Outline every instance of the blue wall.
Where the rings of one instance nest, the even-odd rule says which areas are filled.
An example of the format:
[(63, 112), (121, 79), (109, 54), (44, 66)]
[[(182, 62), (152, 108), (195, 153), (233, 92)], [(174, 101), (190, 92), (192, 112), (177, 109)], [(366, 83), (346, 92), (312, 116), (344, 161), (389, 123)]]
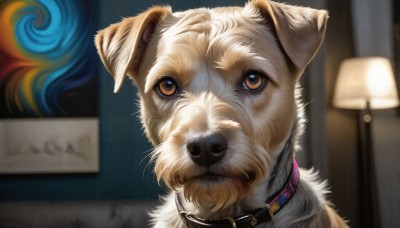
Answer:
[[(151, 147), (144, 135), (137, 117), (136, 96), (136, 90), (128, 80), (118, 94), (113, 94), (113, 81), (99, 61), (99, 106), (100, 128), (100, 173), (94, 174), (7, 175), (0, 175), (0, 201), (9, 200), (91, 200), (124, 199), (154, 199), (165, 191), (158, 185), (152, 171), (152, 165), (148, 166), (148, 157)], [(202, 6), (210, 7), (228, 5), (243, 5), (246, 0), (193, 1), (186, 0), (156, 1), (116, 0), (100, 0), (100, 17), (99, 28), (103, 28), (112, 23), (120, 21), (122, 17), (133, 16), (155, 4), (170, 4), (174, 10), (180, 10)]]

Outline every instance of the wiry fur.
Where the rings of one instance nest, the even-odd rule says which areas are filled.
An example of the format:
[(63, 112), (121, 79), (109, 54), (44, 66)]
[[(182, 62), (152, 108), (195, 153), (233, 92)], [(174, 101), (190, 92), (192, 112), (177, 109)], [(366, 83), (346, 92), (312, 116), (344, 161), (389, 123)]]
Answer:
[[(298, 137), (301, 133), (304, 120), (302, 107), (298, 98), (298, 79), (320, 46), (324, 34), (327, 17), (326, 11), (291, 6), (264, 0), (252, 0), (244, 7), (231, 7), (211, 9), (205, 8), (172, 13), (170, 7), (154, 7), (135, 17), (126, 19), (99, 32), (96, 38), (96, 46), (103, 62), (116, 81), (115, 91), (118, 91), (126, 73), (133, 79), (139, 90), (141, 110), (141, 119), (148, 137), (155, 147), (152, 158), (158, 180), (163, 182), (173, 191), (163, 199), (164, 204), (152, 213), (154, 227), (185, 227), (177, 211), (174, 192), (178, 192), (185, 211), (204, 219), (215, 220), (243, 215), (247, 211), (264, 207), (266, 199), (280, 189), (289, 175)], [(301, 178), (296, 193), (271, 222), (264, 223), (258, 227), (347, 227), (325, 199), (325, 183), (320, 183), (312, 172), (301, 170)], [(208, 167), (195, 164), (188, 153), (186, 145), (190, 139), (211, 134), (220, 134), (229, 142), (226, 154), (222, 160)], [(268, 76), (266, 88), (256, 94), (240, 89), (244, 74), (250, 70), (257, 70)], [(173, 98), (161, 97), (154, 87), (162, 76), (168, 76), (174, 79), (180, 89), (180, 95)], [(201, 176), (210, 171), (221, 176), (217, 181), (204, 181)], [(290, 149), (281, 154), (287, 140), (291, 140)]]

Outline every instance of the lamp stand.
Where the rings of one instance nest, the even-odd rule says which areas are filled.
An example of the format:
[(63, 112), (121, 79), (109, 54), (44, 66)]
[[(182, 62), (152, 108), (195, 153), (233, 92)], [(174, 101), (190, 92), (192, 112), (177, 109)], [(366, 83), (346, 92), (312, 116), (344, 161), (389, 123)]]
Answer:
[(372, 131), (371, 127), (372, 123), (372, 116), (370, 106), (370, 102), (367, 102), (365, 110), (359, 111), (359, 125), (358, 129), (359, 141), (359, 152), (358, 156), (359, 168), (359, 190), (360, 196), (359, 205), (359, 214), (358, 218), (360, 226), (358, 227), (373, 228), (381, 228), (380, 218), (380, 214), (378, 196), (375, 163), (373, 149)]

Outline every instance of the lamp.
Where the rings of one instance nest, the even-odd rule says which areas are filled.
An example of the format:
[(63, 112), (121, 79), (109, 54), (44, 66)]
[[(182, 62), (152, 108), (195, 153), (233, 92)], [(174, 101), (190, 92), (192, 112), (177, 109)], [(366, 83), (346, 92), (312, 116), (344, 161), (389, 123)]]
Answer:
[(371, 109), (381, 109), (397, 107), (399, 105), (399, 101), (392, 69), (388, 59), (381, 57), (365, 57), (361, 58), (351, 58), (344, 61), (341, 64), (337, 81), (333, 103), (338, 108), (362, 110), (367, 108), (368, 102)]
[(338, 108), (358, 110), (358, 133), (359, 151), (358, 155), (360, 182), (359, 220), (362, 223), (360, 227), (369, 227), (380, 228), (380, 215), (378, 199), (376, 176), (371, 130), (372, 118), (371, 109), (378, 109), (393, 108), (399, 106), (399, 100), (395, 82), (391, 65), (388, 59), (381, 57), (363, 57), (361, 58), (351, 58), (343, 61), (340, 67), (334, 93), (333, 105)]

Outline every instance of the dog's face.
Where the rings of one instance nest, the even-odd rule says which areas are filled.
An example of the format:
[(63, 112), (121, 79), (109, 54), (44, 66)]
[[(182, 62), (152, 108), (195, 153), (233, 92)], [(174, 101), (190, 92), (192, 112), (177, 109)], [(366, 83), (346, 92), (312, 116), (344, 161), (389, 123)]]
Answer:
[(219, 210), (227, 207), (247, 194), (268, 176), (277, 154), (289, 136), (296, 120), (295, 86), (300, 75), (319, 47), (324, 33), (327, 16), (326, 12), (274, 3), (264, 0), (254, 0), (242, 8), (238, 7), (209, 9), (196, 9), (172, 14), (168, 7), (154, 7), (136, 17), (126, 19), (99, 32), (96, 38), (96, 45), (103, 62), (116, 81), (115, 91), (119, 90), (126, 73), (134, 80), (140, 93), (141, 117), (147, 135), (155, 147), (152, 158), (155, 163), (155, 171), (159, 180), (163, 180), (170, 189), (177, 189), (183, 187), (185, 197), (197, 205), (214, 210)]

